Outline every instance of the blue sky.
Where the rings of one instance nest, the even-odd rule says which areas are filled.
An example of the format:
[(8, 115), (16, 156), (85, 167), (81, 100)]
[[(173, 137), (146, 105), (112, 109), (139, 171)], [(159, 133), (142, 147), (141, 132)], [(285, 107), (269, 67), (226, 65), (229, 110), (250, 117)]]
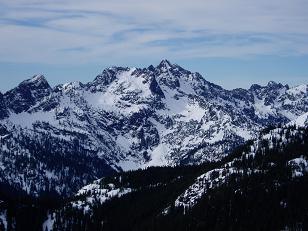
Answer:
[(77, 80), (84, 82), (90, 81), (106, 67), (115, 65), (144, 67), (151, 64), (155, 65), (165, 58), (192, 71), (200, 72), (206, 79), (229, 89), (237, 87), (247, 88), (253, 83), (265, 84), (270, 80), (295, 85), (308, 82), (308, 0), (260, 0), (256, 1), (246, 0), (193, 0), (189, 1), (179, 0), (160, 0), (152, 1), (130, 0), (91, 0), (87, 1), (77, 0), (1, 0), (0, 8), (0, 91), (5, 91), (15, 86), (20, 82), (38, 73), (44, 74), (52, 85)]

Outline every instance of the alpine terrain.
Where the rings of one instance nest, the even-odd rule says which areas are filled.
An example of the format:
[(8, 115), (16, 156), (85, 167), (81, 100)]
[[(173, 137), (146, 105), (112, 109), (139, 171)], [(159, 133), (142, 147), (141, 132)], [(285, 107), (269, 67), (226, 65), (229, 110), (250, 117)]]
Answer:
[[(288, 205), (297, 207), (298, 203), (282, 192), (291, 187), (299, 187), (298, 200), (305, 200), (302, 194), (308, 190), (302, 185), (307, 182), (307, 127), (308, 97), (307, 84), (293, 87), (270, 81), (265, 87), (255, 84), (248, 89), (227, 90), (206, 80), (198, 73), (194, 73), (163, 59), (158, 65), (145, 68), (111, 67), (106, 69), (90, 83), (74, 82), (51, 87), (43, 75), (37, 75), (21, 83), (15, 88), (0, 94), (0, 230), (22, 230), (34, 216), (31, 230), (102, 230), (125, 230), (125, 226), (132, 230), (200, 230), (224, 230), (227, 223), (232, 230), (267, 229), (278, 230), (284, 228), (307, 227), (307, 206), (300, 209), (303, 214), (294, 214), (283, 222), (273, 224), (264, 217), (264, 226), (242, 222), (250, 215), (254, 217), (255, 213), (250, 211), (246, 215), (240, 212), (240, 205), (246, 204), (250, 209), (257, 208), (255, 204), (251, 205), (251, 199), (255, 196), (261, 201), (265, 198), (277, 198), (271, 203), (274, 212), (285, 219), (293, 211)], [(132, 219), (123, 218), (123, 227), (115, 219), (124, 216), (124, 212), (132, 215)], [(264, 209), (267, 205), (261, 203), (260, 208)], [(133, 202), (136, 207), (129, 207)], [(257, 187), (257, 192), (251, 189)]]

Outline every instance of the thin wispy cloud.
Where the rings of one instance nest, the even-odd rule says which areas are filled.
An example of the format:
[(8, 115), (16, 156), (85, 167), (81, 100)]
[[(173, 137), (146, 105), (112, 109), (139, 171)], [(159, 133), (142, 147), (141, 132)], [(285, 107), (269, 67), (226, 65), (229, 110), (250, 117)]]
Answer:
[(100, 59), (107, 56), (116, 60), (128, 56), (141, 58), (147, 55), (161, 55), (160, 52), (164, 52), (164, 56), (172, 58), (181, 55), (182, 58), (205, 57), (225, 57), (255, 55), (304, 55), (308, 54), (307, 28), (308, 22), (308, 2), (303, 0), (287, 1), (249, 1), (243, 0), (201, 1), (165, 1), (159, 0), (154, 2), (131, 0), (119, 1), (100, 1), (96, 0), (88, 1), (72, 0), (60, 1), (30, 1), (19, 0), (1, 2), (0, 30), (0, 61), (19, 62), (42, 62), (46, 63), (71, 62), (95, 62)]

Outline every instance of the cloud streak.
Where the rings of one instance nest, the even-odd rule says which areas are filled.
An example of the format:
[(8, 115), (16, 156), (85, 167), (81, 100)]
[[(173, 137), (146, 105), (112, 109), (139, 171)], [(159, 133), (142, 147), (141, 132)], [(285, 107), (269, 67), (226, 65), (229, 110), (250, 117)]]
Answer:
[(0, 62), (36, 62), (52, 64), (89, 63), (108, 59), (108, 62), (116, 63), (120, 60), (135, 58), (140, 60), (150, 56), (158, 58), (165, 57), (172, 58), (181, 57), (181, 59), (190, 58), (221, 57), (244, 57), (258, 55), (269, 55), (290, 56), (308, 55), (308, 2), (304, 0), (297, 0), (289, 1), (283, 0), (261, 1), (239, 0), (197, 0), (191, 1), (175, 0), (163, 1), (117, 0), (113, 1), (99, 0), (84, 1), (78, 0), (47, 0), (43, 1), (25, 0), (5, 1), (0, 2)]

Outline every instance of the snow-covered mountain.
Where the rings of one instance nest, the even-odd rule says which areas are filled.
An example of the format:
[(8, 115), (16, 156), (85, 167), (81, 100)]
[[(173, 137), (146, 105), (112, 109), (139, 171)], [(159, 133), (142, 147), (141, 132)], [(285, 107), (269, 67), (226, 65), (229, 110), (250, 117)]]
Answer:
[[(151, 218), (146, 221), (151, 228), (156, 227), (153, 223), (159, 224), (163, 221), (173, 228), (162, 226), (166, 230), (188, 230), (183, 227), (183, 223), (179, 223), (178, 215), (184, 220), (195, 223), (194, 219), (190, 220), (185, 218), (197, 209), (198, 213), (192, 215), (203, 221), (197, 215), (211, 213), (207, 211), (212, 209), (218, 213), (220, 208), (230, 216), (231, 212), (236, 214), (234, 221), (237, 225), (238, 218), (242, 216), (242, 212), (236, 213), (237, 206), (242, 209), (245, 205), (231, 201), (238, 196), (246, 202), (253, 201), (248, 210), (252, 210), (269, 203), (269, 212), (282, 212), (288, 214), (287, 208), (294, 212), (295, 208), (299, 211), (298, 205), (306, 210), (305, 204), (307, 200), (300, 197), (307, 195), (308, 157), (307, 149), (308, 133), (308, 113), (305, 113), (301, 118), (286, 125), (275, 128), (264, 129), (256, 139), (248, 141), (236, 149), (228, 156), (220, 161), (199, 165), (171, 168), (149, 168), (142, 170), (120, 173), (97, 180), (79, 190), (75, 197), (56, 210), (52, 211), (53, 216), (49, 216), (45, 223), (54, 226), (46, 230), (61, 230), (67, 226), (70, 231), (86, 225), (89, 231), (104, 224), (100, 221), (108, 223), (106, 229), (114, 230), (117, 223), (128, 222), (124, 225), (119, 225), (116, 230), (144, 230), (136, 228), (146, 222), (144, 217)], [(117, 221), (130, 211), (133, 215), (126, 219)], [(208, 198), (212, 202), (211, 207), (203, 202)], [(246, 218), (254, 221), (260, 215), (256, 213), (253, 217)], [(277, 219), (284, 225), (290, 225), (287, 221), (283, 220)], [(303, 219), (300, 215), (295, 217), (297, 223)], [(225, 199), (215, 200), (218, 195)], [(142, 218), (138, 217), (132, 211), (139, 213)], [(172, 227), (172, 222), (179, 226)], [(254, 198), (262, 198), (261, 202)], [(232, 208), (224, 211), (224, 207)], [(299, 191), (294, 190), (295, 184)], [(292, 203), (297, 203), (294, 208)], [(146, 209), (153, 206), (153, 209)]]
[(53, 190), (62, 194), (69, 194), (89, 182), (113, 171), (125, 170), (156, 165), (170, 165), (199, 163), (203, 161), (220, 159), (236, 146), (247, 140), (255, 137), (258, 130), (272, 124), (286, 123), (297, 118), (308, 111), (307, 84), (292, 88), (270, 81), (267, 86), (254, 85), (248, 90), (242, 89), (228, 90), (207, 81), (198, 73), (193, 73), (164, 59), (158, 66), (145, 68), (110, 67), (106, 69), (91, 82), (85, 84), (76, 82), (50, 87), (43, 75), (37, 75), (4, 94), (0, 94), (0, 174), (3, 182), (24, 189), (27, 193)]

